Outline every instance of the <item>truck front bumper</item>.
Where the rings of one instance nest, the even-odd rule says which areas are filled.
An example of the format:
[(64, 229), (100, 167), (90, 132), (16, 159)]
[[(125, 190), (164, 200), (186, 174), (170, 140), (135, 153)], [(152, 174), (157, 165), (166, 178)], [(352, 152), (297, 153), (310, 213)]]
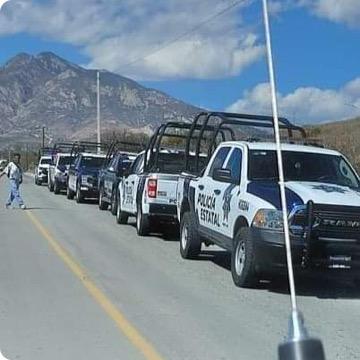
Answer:
[[(336, 239), (317, 237), (312, 237), (307, 245), (303, 237), (291, 235), (291, 244), (293, 265), (296, 271), (304, 271), (316, 268), (329, 269), (360, 269), (360, 241), (349, 239)], [(286, 271), (287, 266), (284, 233), (268, 230), (254, 228), (250, 228), (249, 233), (250, 239), (254, 245), (255, 256), (258, 270), (262, 272), (281, 272)]]

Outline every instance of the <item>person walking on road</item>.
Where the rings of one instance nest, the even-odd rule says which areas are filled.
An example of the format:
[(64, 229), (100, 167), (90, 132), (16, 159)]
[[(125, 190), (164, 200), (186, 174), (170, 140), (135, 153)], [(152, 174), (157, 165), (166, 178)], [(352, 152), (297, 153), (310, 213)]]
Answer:
[(20, 193), (19, 189), (22, 182), (22, 170), (20, 166), (20, 154), (13, 154), (13, 161), (8, 164), (0, 175), (0, 178), (7, 174), (10, 184), (10, 194), (5, 206), (6, 206), (7, 210), (15, 200), (21, 209), (26, 209), (26, 207)]

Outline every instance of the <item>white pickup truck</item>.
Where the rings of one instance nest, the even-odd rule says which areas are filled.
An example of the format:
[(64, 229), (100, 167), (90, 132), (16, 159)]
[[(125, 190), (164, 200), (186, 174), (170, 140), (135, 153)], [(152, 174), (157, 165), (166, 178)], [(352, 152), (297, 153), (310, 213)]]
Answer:
[[(278, 181), (276, 149), (274, 143), (266, 142), (230, 141), (221, 143), (211, 157), (207, 167), (199, 174), (182, 174), (179, 178), (177, 190), (177, 212), (180, 225), (180, 253), (183, 258), (195, 258), (200, 254), (203, 243), (207, 245), (217, 245), (231, 253), (231, 270), (233, 281), (237, 286), (246, 287), (254, 286), (263, 276), (274, 275), (286, 269), (286, 261), (281, 206)], [(309, 145), (290, 144), (282, 144), (287, 202), (294, 265), (297, 270), (320, 268), (343, 269), (358, 268), (360, 264), (360, 183), (358, 175), (344, 156), (336, 151)]]
[(129, 216), (135, 216), (137, 232), (141, 236), (148, 234), (152, 229), (154, 224), (161, 222), (172, 223), (177, 224), (176, 207), (176, 190), (179, 175), (184, 168), (184, 151), (172, 148), (171, 141), (181, 141), (185, 139), (185, 135), (181, 132), (189, 130), (190, 124), (170, 122), (160, 126), (150, 140), (146, 150), (140, 153), (135, 160), (128, 172), (124, 174), (119, 183), (116, 217), (118, 224), (126, 224)]
[(48, 179), (48, 172), (51, 161), (51, 156), (41, 156), (38, 164), (35, 168), (34, 179), (36, 185), (42, 185), (43, 183), (47, 183)]
[(68, 172), (71, 161), (71, 157), (70, 153), (63, 153), (59, 152), (59, 153), (53, 155), (52, 162), (49, 168), (48, 173), (48, 186), (49, 190), (54, 192), (54, 194), (60, 194), (61, 190), (66, 190)]
[(118, 224), (123, 224), (127, 222), (129, 216), (136, 216), (136, 226), (138, 234), (142, 236), (149, 233), (155, 221), (176, 222), (176, 192), (178, 177), (181, 170), (179, 166), (179, 159), (181, 155), (177, 152), (161, 151), (159, 158), (168, 165), (159, 167), (154, 171), (144, 171), (144, 164), (145, 152), (140, 153), (135, 160), (130, 170), (120, 181), (118, 191), (117, 211), (116, 216)]

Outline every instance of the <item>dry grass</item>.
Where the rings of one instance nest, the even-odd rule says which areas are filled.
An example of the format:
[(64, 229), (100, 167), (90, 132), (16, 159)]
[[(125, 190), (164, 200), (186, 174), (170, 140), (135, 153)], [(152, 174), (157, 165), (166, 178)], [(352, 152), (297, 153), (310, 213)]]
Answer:
[(307, 128), (307, 130), (309, 137), (322, 140), (325, 146), (342, 152), (351, 162), (356, 168), (359, 173), (360, 169), (360, 117), (352, 120), (331, 123)]

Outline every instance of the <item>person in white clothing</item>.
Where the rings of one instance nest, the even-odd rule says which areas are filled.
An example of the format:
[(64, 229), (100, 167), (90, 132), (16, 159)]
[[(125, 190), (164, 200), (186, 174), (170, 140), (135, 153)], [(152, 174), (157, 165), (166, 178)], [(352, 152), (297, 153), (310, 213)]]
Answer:
[(13, 161), (8, 164), (0, 175), (0, 178), (5, 175), (7, 175), (9, 179), (10, 185), (10, 192), (9, 197), (6, 203), (6, 208), (9, 208), (13, 202), (13, 200), (17, 202), (21, 209), (26, 209), (26, 207), (20, 193), (19, 189), (22, 182), (22, 170), (20, 164), (20, 154), (14, 154)]

